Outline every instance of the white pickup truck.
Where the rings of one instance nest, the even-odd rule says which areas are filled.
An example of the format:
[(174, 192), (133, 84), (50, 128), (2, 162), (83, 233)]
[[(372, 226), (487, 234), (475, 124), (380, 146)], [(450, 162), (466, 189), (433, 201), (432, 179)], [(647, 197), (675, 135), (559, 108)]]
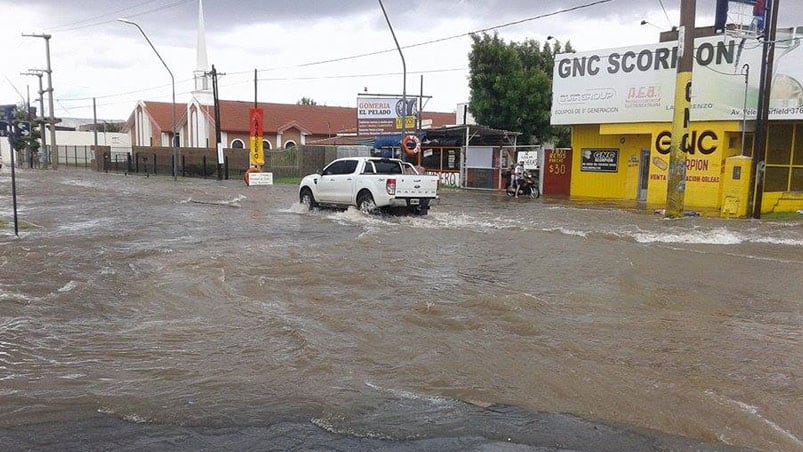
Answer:
[(335, 160), (325, 167), (321, 172), (305, 176), (300, 183), (299, 192), (299, 201), (311, 209), (317, 206), (326, 206), (344, 208), (354, 206), (365, 212), (371, 213), (378, 210), (404, 209), (413, 214), (426, 215), (433, 200), (437, 199), (438, 175), (419, 174), (415, 167), (409, 163), (396, 159), (368, 157), (349, 157)]

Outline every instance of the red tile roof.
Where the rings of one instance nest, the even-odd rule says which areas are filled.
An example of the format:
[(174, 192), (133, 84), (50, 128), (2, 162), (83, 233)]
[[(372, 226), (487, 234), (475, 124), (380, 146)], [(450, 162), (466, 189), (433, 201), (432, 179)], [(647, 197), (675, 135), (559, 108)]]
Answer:
[[(274, 134), (291, 125), (297, 125), (302, 131), (315, 135), (334, 135), (338, 133), (355, 132), (357, 127), (356, 108), (272, 103), (259, 103), (258, 106), (264, 110), (264, 120), (263, 129), (265, 133)], [(220, 100), (221, 131), (233, 133), (249, 133), (249, 108), (253, 106), (253, 102)], [(148, 112), (162, 131), (170, 130), (171, 119), (170, 112), (171, 103), (144, 101)], [(424, 120), (432, 120), (432, 128), (455, 124), (455, 113), (437, 112), (425, 112), (421, 113)], [(179, 127), (186, 122), (186, 104), (176, 103), (176, 120)], [(214, 118), (213, 106), (204, 105), (200, 107), (210, 118)]]
[[(289, 124), (296, 124), (305, 131), (315, 135), (331, 135), (357, 130), (356, 107), (335, 107), (315, 105), (282, 104), (274, 103), (259, 103), (258, 106), (264, 110), (264, 121), (263, 128), (264, 132), (274, 134), (283, 129)], [(221, 130), (229, 132), (249, 133), (249, 108), (253, 106), (253, 102), (220, 100)], [(432, 119), (433, 123), (432, 128), (455, 123), (455, 113), (422, 112), (423, 119)], [(203, 106), (210, 118), (214, 116), (212, 106)]]
[[(154, 121), (160, 132), (164, 132), (171, 131), (171, 123), (172, 119), (171, 114), (171, 109), (172, 103), (157, 102), (149, 101), (144, 101), (145, 108)], [(176, 128), (180, 129), (182, 124), (185, 122), (187, 104), (179, 103), (175, 103), (175, 112)]]

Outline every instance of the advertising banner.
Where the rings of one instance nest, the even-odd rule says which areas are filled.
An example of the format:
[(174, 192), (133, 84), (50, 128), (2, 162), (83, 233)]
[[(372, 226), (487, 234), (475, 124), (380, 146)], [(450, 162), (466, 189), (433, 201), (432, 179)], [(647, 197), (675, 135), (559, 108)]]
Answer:
[(250, 125), (250, 165), (264, 165), (263, 138), (263, 123), (264, 113), (263, 109), (259, 108), (249, 107)]
[[(672, 122), (678, 54), (677, 41), (634, 47), (558, 55), (555, 59), (553, 82), (552, 124), (559, 125), (640, 122)], [(754, 38), (737, 38), (726, 35), (695, 39), (691, 116), (691, 121), (728, 120), (742, 120), (745, 116), (750, 119), (756, 119), (762, 44)], [(770, 119), (803, 119), (803, 49), (798, 49), (803, 34), (803, 26), (796, 29), (778, 29), (774, 69), (774, 80), (770, 103)]]
[(583, 148), (581, 151), (581, 171), (602, 172), (618, 172), (619, 149), (599, 149)]
[(414, 129), (416, 125), (417, 105), (418, 97), (407, 97), (405, 106), (404, 97), (365, 97), (359, 96), (357, 100), (357, 118), (358, 136), (371, 136), (397, 134), (401, 132), (403, 118), (406, 118), (405, 129)]

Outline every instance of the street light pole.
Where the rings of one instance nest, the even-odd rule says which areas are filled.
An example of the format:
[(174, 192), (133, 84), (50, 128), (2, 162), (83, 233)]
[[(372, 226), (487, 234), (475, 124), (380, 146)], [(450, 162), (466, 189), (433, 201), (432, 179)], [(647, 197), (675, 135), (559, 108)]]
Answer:
[[(382, 0), (378, 0), (384, 16), (388, 25), (402, 60), (403, 70), (403, 100), (402, 98), (403, 106), (402, 118), (401, 135), (400, 149), (401, 151), (406, 133), (407, 102), (406, 89), (406, 79), (407, 73), (406, 68), (406, 64), (403, 53), (399, 44), (392, 26), (383, 4)], [(400, 158), (404, 158), (404, 153), (400, 152)]]
[(178, 148), (175, 141), (176, 135), (175, 104), (175, 82), (173, 74), (153, 44), (140, 26), (134, 22), (123, 18), (117, 18), (118, 21), (132, 25), (136, 27), (144, 37), (163, 65), (170, 75), (172, 88), (172, 96), (171, 119), (172, 123), (171, 128), (171, 132), (170, 143), (173, 150), (173, 172), (174, 180), (177, 179)]

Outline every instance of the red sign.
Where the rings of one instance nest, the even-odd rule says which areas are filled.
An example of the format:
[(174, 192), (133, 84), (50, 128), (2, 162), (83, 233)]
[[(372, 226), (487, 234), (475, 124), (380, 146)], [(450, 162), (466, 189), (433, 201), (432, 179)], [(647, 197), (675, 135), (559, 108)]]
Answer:
[(250, 165), (255, 166), (253, 165), (259, 166), (264, 165), (263, 132), (263, 110), (260, 108), (249, 107), (250, 119)]
[(263, 122), (264, 114), (262, 108), (249, 107), (250, 123), (250, 137), (263, 137)]
[(544, 177), (543, 188), (544, 195), (558, 195), (569, 196), (570, 192), (572, 165), (572, 149), (549, 149), (545, 151), (545, 159), (543, 173)]

